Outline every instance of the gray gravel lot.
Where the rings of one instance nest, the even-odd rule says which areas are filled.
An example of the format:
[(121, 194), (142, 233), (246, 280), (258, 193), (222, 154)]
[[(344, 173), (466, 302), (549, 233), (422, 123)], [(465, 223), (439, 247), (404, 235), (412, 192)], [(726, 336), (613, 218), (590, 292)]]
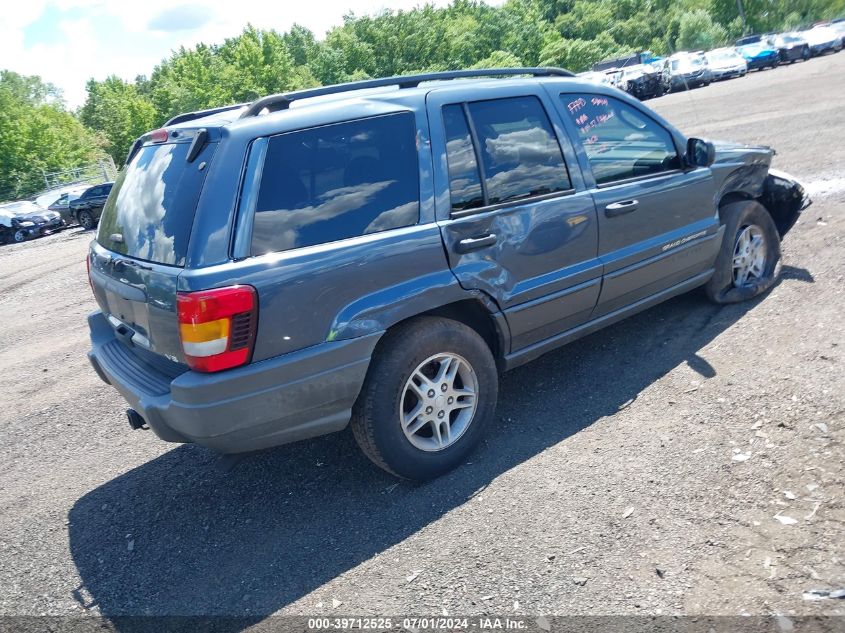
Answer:
[(769, 294), (750, 303), (716, 308), (693, 292), (514, 370), (502, 378), (498, 420), (488, 441), (456, 472), (423, 486), (400, 483), (368, 464), (347, 432), (251, 456), (228, 475), (215, 468), (216, 455), (196, 447), (164, 444), (148, 432), (131, 432), (124, 420), (124, 403), (115, 391), (100, 382), (88, 365), (85, 314), (95, 307), (85, 276), (84, 256), (91, 235), (76, 229), (21, 245), (0, 247), (0, 369), (4, 385), (0, 424), (0, 614), (224, 614), (262, 617), (272, 613), (297, 614), (845, 614), (843, 600), (803, 600), (805, 590), (845, 588), (843, 441), (845, 437), (845, 239), (845, 53), (657, 99), (650, 104), (688, 133), (775, 146), (776, 166), (806, 180), (816, 200), (785, 240), (781, 281)]

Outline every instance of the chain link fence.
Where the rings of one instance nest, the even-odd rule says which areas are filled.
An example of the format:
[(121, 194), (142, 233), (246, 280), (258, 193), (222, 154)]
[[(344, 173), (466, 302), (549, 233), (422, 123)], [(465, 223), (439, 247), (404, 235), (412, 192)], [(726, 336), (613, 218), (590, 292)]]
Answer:
[(61, 191), (74, 186), (94, 185), (113, 180), (117, 177), (117, 169), (112, 158), (108, 156), (90, 164), (64, 170), (52, 172), (40, 171), (44, 184), (44, 189), (31, 195), (23, 196), (15, 189), (0, 191), (0, 203), (11, 202), (20, 199), (34, 200), (54, 191)]

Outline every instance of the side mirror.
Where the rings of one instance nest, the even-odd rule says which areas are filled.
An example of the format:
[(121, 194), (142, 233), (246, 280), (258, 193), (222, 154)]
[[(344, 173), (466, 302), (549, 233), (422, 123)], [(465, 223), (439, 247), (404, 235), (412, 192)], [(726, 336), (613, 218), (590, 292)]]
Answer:
[(687, 165), (691, 167), (709, 167), (715, 162), (715, 147), (712, 142), (693, 137), (689, 139), (687, 143), (686, 160)]

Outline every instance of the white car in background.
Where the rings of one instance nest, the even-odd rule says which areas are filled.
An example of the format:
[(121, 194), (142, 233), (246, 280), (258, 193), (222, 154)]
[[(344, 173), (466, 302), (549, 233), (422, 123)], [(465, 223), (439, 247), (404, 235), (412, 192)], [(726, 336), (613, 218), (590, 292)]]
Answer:
[(705, 54), (706, 61), (712, 75), (713, 81), (746, 76), (748, 70), (748, 65), (744, 58), (732, 47), (727, 47), (710, 51)]
[(812, 56), (822, 55), (828, 52), (838, 52), (842, 50), (843, 46), (842, 35), (829, 25), (818, 25), (799, 34), (808, 42)]
[(596, 84), (612, 86), (617, 87), (616, 77), (619, 73), (615, 70), (611, 71), (587, 71), (578, 74), (578, 77)]
[(53, 211), (49, 211), (30, 201), (19, 201), (0, 205), (0, 243), (13, 242), (22, 242), (33, 237), (43, 235), (61, 227), (62, 223), (60, 213)]

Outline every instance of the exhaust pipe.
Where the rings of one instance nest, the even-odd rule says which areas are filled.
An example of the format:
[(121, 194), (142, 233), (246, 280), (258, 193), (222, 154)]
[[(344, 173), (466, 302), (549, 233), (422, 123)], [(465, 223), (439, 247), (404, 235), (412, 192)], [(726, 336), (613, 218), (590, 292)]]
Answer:
[(127, 419), (130, 426), (132, 430), (147, 429), (149, 428), (146, 423), (142, 416), (135, 410), (130, 408), (126, 410)]

